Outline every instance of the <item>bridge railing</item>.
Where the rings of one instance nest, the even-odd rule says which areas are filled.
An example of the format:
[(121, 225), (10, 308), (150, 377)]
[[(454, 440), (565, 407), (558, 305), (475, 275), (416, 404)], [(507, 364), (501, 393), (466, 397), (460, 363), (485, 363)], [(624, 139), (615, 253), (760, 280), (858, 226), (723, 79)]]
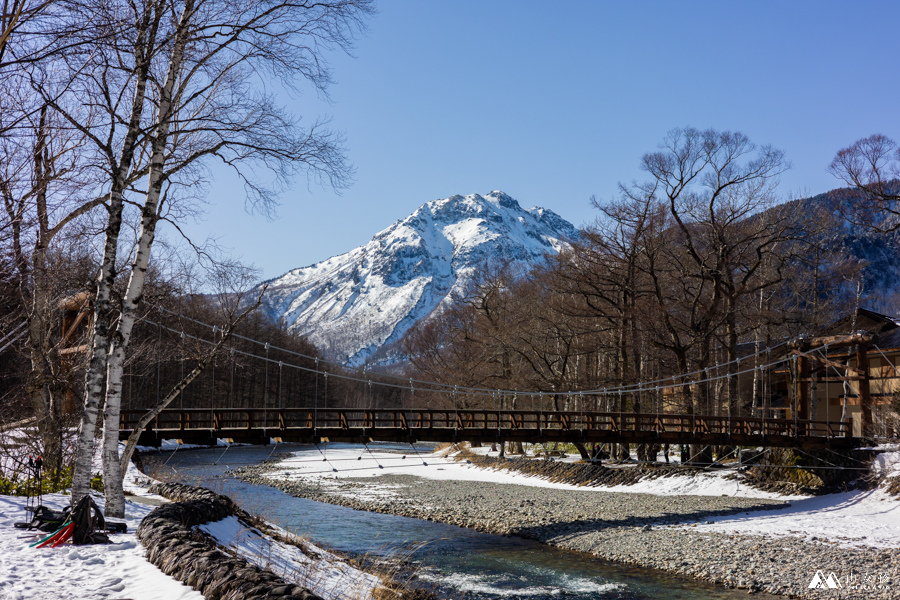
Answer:
[[(557, 411), (462, 409), (334, 409), (312, 408), (257, 409), (164, 409), (149, 426), (148, 430), (181, 431), (211, 430), (224, 432), (242, 430), (358, 430), (362, 432), (378, 429), (388, 429), (405, 431), (435, 429), (465, 431), (503, 430), (507, 432), (522, 431), (641, 432), (664, 434), (748, 436), (811, 437), (833, 438), (852, 437), (852, 427), (849, 421), (839, 422), (702, 415)], [(123, 410), (121, 416), (121, 429), (132, 430), (144, 412), (139, 410)]]

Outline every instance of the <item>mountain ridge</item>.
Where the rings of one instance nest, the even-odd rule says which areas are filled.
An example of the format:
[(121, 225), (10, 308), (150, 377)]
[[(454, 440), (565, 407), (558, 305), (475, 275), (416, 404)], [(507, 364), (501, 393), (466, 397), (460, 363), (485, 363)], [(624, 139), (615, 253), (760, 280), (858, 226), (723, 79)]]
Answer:
[(516, 200), (496, 189), (483, 197), (479, 194), (457, 195), (424, 203), (416, 211), (375, 234), (368, 243), (316, 263), (288, 271), (284, 275), (265, 281), (269, 286), (264, 296), (264, 308), (272, 317), (285, 319), (290, 330), (305, 335), (323, 350), (325, 356), (352, 365), (362, 364), (382, 347), (397, 342), (411, 326), (449, 303), (454, 293), (464, 290), (479, 266), (495, 261), (523, 267), (535, 266), (549, 253), (557, 253), (579, 233), (573, 225), (549, 209), (537, 207), (523, 209)]

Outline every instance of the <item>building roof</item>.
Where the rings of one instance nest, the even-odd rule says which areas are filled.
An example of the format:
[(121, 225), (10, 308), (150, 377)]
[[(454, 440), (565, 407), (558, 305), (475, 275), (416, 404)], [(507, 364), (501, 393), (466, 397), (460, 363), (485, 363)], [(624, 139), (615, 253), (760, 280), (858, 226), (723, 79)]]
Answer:
[(873, 334), (879, 334), (900, 328), (897, 319), (880, 313), (863, 308), (858, 308), (856, 312), (855, 327), (854, 324), (853, 314), (851, 313), (836, 321), (824, 330), (820, 335), (825, 334), (849, 334), (861, 330)]
[(875, 345), (882, 351), (889, 350), (896, 350), (900, 349), (900, 328), (896, 328), (879, 334), (873, 340)]

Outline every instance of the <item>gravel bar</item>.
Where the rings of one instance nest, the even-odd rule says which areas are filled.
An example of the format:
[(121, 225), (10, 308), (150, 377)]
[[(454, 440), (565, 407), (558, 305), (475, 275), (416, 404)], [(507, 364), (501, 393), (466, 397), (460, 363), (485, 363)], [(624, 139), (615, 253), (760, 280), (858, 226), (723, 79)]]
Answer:
[[(468, 527), (483, 532), (527, 538), (567, 549), (584, 552), (614, 562), (658, 569), (707, 581), (724, 586), (800, 598), (880, 600), (900, 599), (900, 549), (848, 548), (831, 541), (807, 541), (800, 538), (690, 532), (690, 527), (714, 517), (775, 509), (787, 505), (784, 501), (733, 497), (693, 496), (658, 496), (649, 494), (570, 490), (482, 482), (430, 480), (407, 475), (388, 475), (348, 480), (279, 480), (265, 476), (279, 467), (265, 464), (238, 469), (234, 474), (251, 483), (273, 486), (293, 495), (367, 511), (380, 512)], [(842, 589), (812, 589), (808, 588), (818, 570), (839, 576)], [(866, 576), (874, 577), (876, 582), (867, 584)], [(846, 580), (853, 573), (857, 580)]]

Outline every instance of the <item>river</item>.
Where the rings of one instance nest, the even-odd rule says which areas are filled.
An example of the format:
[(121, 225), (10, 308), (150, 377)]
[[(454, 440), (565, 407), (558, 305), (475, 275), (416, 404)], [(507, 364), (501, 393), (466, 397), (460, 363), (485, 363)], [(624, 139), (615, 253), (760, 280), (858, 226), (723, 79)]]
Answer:
[[(718, 588), (708, 584), (655, 571), (612, 564), (585, 554), (560, 549), (523, 539), (486, 534), (455, 526), (379, 513), (367, 512), (291, 496), (271, 487), (250, 484), (226, 475), (228, 469), (288, 455), (296, 446), (281, 444), (274, 447), (240, 447), (190, 450), (146, 454), (141, 457), (149, 474), (195, 485), (200, 485), (229, 496), (244, 509), (324, 547), (382, 564), (403, 561), (416, 576), (418, 584), (444, 598), (479, 600), (511, 598), (583, 600), (598, 599), (736, 600), (747, 598), (747, 592)], [(776, 598), (757, 593), (756, 598)], [(389, 449), (389, 445), (379, 445), (379, 449)]]

